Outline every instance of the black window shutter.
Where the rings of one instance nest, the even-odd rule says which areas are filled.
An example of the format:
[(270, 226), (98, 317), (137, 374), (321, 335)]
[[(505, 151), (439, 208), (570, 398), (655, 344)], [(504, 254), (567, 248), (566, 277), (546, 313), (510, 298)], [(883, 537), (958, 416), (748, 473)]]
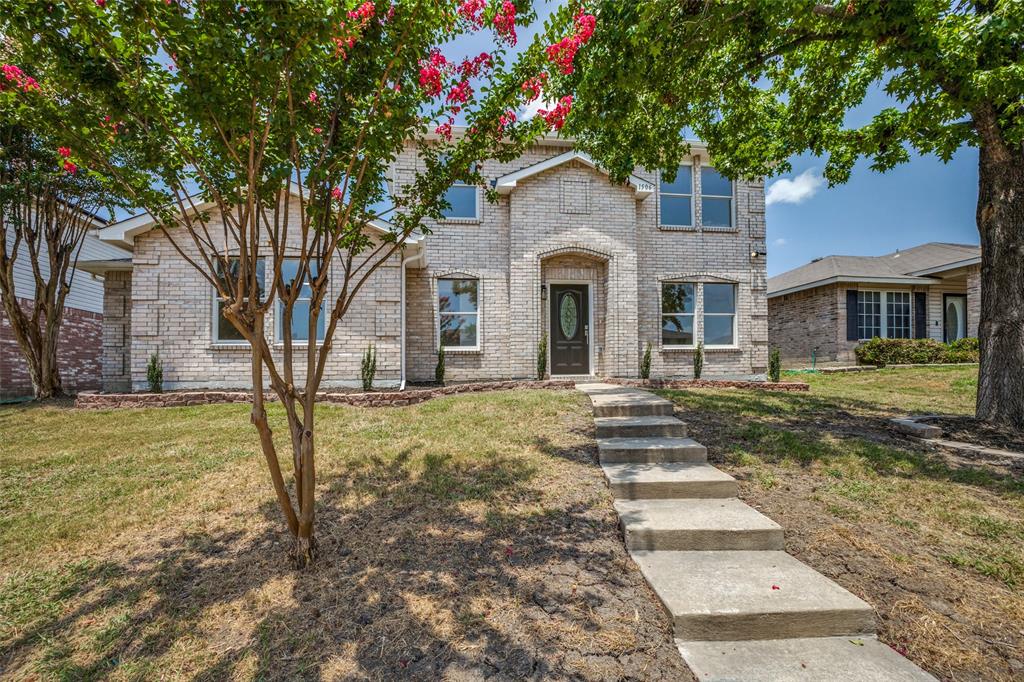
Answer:
[(847, 333), (847, 340), (851, 341), (855, 341), (859, 340), (858, 325), (858, 311), (857, 290), (851, 289), (846, 291), (846, 311)]
[(925, 338), (927, 335), (927, 294), (924, 292), (914, 292), (915, 338)]

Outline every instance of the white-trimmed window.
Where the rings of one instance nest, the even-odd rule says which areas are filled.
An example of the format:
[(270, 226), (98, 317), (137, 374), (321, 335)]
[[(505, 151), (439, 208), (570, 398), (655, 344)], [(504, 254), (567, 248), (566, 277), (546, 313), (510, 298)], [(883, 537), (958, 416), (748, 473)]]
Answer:
[(732, 181), (718, 173), (714, 168), (706, 166), (701, 169), (701, 188), (702, 226), (712, 228), (733, 228), (733, 199), (734, 193)]
[[(214, 295), (212, 329), (214, 343), (229, 345), (234, 344), (243, 344), (247, 343), (244, 337), (223, 315), (224, 303), (214, 290)], [(224, 286), (230, 289), (230, 282), (237, 281), (240, 269), (238, 257), (229, 259), (230, 278), (225, 278), (218, 262), (217, 273), (222, 280), (228, 279), (231, 281), (224, 281)], [(256, 270), (260, 301), (265, 295), (265, 261), (261, 259), (256, 262)]]
[(662, 282), (662, 328), (661, 337), (663, 346), (694, 346), (694, 322), (696, 306), (696, 284), (688, 282)]
[(857, 296), (858, 334), (861, 339), (869, 339), (882, 336), (882, 292), (874, 291), (858, 291)]
[(862, 341), (877, 337), (882, 338), (912, 338), (912, 296), (910, 291), (857, 291), (858, 336)]
[(457, 181), (445, 192), (445, 200), (449, 207), (442, 210), (442, 215), (449, 220), (479, 220), (479, 208), (478, 204), (479, 196), (478, 186), (470, 185), (462, 181)]
[(703, 288), (703, 336), (705, 347), (723, 346), (733, 347), (736, 343), (736, 288), (735, 284), (717, 283), (704, 283)]
[(440, 346), (445, 349), (466, 350), (479, 350), (479, 280), (467, 278), (444, 278), (438, 280), (438, 304), (439, 316), (438, 325)]
[(678, 168), (675, 178), (669, 183), (662, 174), (659, 185), (659, 199), (660, 225), (666, 227), (693, 227), (693, 180), (692, 165), (683, 165)]
[[(309, 326), (310, 310), (312, 294), (310, 282), (318, 276), (318, 265), (311, 261), (299, 294), (292, 307), (291, 336), (293, 341), (307, 343), (309, 339)], [(281, 279), (287, 285), (291, 285), (298, 275), (299, 259), (287, 258), (281, 262)], [(278, 341), (284, 341), (284, 303), (279, 296), (276, 305), (276, 337)], [(323, 340), (325, 332), (325, 300), (321, 305), (316, 330), (317, 340)]]

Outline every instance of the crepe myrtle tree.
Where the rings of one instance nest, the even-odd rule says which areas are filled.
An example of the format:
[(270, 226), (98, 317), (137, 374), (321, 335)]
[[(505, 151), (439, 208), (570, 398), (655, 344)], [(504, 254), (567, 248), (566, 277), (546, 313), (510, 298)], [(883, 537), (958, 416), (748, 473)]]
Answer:
[[(858, 0), (752, 2), (739, 0), (681, 2), (677, 0), (597, 1), (591, 5), (601, 28), (573, 68), (554, 72), (550, 93), (575, 98), (568, 129), (580, 145), (621, 178), (637, 165), (661, 169), (670, 180), (687, 148), (682, 132), (690, 130), (707, 143), (717, 168), (732, 177), (769, 175), (790, 171), (790, 155), (808, 152), (827, 157), (824, 174), (831, 185), (847, 181), (855, 162), (865, 157), (874, 171), (885, 171), (909, 160), (912, 153), (935, 154), (946, 162), (964, 145), (980, 149), (977, 221), (982, 251), (980, 337), (981, 357), (976, 417), (993, 423), (1024, 427), (1024, 56), (1024, 3), (1011, 0), (920, 0), (901, 2)], [(850, 126), (847, 116), (873, 87), (882, 87), (899, 105), (881, 109), (863, 126)], [(576, 23), (571, 9), (555, 16), (551, 27), (556, 32)]]
[[(102, 178), (76, 165), (70, 158), (70, 149), (54, 144), (53, 138), (33, 127), (31, 113), (21, 95), (31, 96), (38, 88), (37, 82), (20, 69), (5, 63), (0, 78), (0, 297), (14, 338), (26, 364), (36, 400), (65, 396), (57, 358), (58, 344), (66, 299), (71, 289), (82, 244), (89, 229), (103, 221), (94, 214), (110, 205), (110, 195)], [(31, 274), (31, 286), (15, 290), (15, 266)]]
[[(534, 86), (549, 63), (542, 44), (531, 45), (514, 64), (506, 64), (506, 48), (516, 42), (516, 26), (533, 17), (528, 3), (496, 0), (368, 2), (312, 0), (239, 4), (190, 0), (40, 2), (14, 0), (0, 30), (26, 48), (26, 58), (40, 66), (41, 101), (54, 127), (61, 127), (74, 154), (115, 177), (133, 202), (155, 217), (164, 236), (216, 291), (225, 317), (251, 347), (252, 415), (282, 513), (293, 540), (292, 556), (300, 567), (314, 560), (315, 400), (330, 356), (335, 330), (376, 268), (401, 252), (410, 235), (428, 232), (425, 220), (441, 218), (447, 190), (455, 180), (484, 185), (479, 162), (486, 158), (511, 159), (542, 132), (563, 125), (566, 112), (517, 121), (515, 111), (540, 92)], [(286, 414), (294, 483), (285, 480), (265, 406), (265, 382)], [(495, 50), (452, 61), (441, 49), (461, 34), (490, 32)], [(412, 178), (388, 193), (383, 180), (405, 146), (414, 144), (422, 162)], [(265, 319), (275, 301), (282, 308), (282, 350), (275, 354), (267, 342)], [(292, 320), (300, 292), (309, 302), (303, 344), (296, 343)], [(453, 128), (458, 116), (466, 123), (464, 134)]]

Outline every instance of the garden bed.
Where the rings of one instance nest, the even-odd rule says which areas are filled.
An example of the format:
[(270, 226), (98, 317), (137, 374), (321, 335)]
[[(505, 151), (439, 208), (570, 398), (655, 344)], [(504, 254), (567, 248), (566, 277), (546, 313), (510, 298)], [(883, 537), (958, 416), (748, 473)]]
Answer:
[(943, 416), (920, 418), (918, 421), (941, 428), (943, 432), (943, 439), (962, 442), (994, 449), (1024, 453), (1024, 433), (987, 424), (969, 416)]
[(796, 382), (779, 382), (715, 379), (666, 380), (658, 379), (641, 380), (637, 379), (613, 378), (602, 378), (601, 381), (631, 387), (655, 389), (719, 388), (729, 388), (751, 390), (782, 391), (808, 391), (810, 387), (808, 383)]

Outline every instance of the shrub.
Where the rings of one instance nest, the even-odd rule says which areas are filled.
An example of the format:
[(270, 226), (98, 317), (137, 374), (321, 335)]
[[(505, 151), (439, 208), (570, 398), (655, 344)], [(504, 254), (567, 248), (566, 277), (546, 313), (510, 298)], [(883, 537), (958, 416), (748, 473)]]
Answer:
[(647, 342), (640, 366), (640, 377), (645, 380), (650, 379), (650, 373), (652, 357), (652, 347), (650, 342)]
[(946, 344), (930, 339), (884, 339), (876, 337), (859, 345), (854, 351), (859, 364), (869, 364), (881, 367), (897, 364), (928, 364), (970, 362), (978, 362), (978, 346), (977, 339), (961, 339), (950, 344)]
[(536, 364), (537, 375), (537, 379), (543, 381), (547, 372), (547, 336), (545, 332), (542, 336), (538, 345)]
[(694, 379), (699, 379), (701, 378), (704, 361), (704, 346), (702, 341), (697, 343), (697, 346), (693, 358)]
[(162, 362), (159, 356), (158, 352), (153, 352), (150, 357), (147, 366), (147, 381), (149, 386), (150, 392), (157, 393), (162, 393), (162, 383), (163, 379)]
[(361, 371), (361, 377), (362, 387), (364, 391), (371, 391), (377, 366), (375, 345), (371, 343), (368, 346), (362, 360)]
[(770, 350), (768, 362), (768, 379), (772, 382), (779, 382), (781, 371), (781, 366), (780, 351), (778, 347), (774, 347)]
[(435, 369), (435, 383), (443, 386), (445, 379), (445, 352), (443, 347), (438, 349), (437, 362)]

